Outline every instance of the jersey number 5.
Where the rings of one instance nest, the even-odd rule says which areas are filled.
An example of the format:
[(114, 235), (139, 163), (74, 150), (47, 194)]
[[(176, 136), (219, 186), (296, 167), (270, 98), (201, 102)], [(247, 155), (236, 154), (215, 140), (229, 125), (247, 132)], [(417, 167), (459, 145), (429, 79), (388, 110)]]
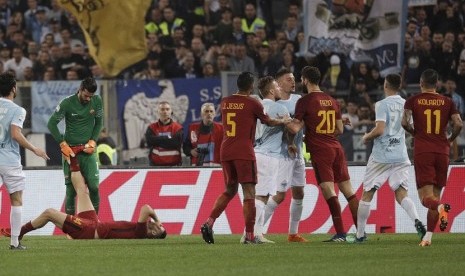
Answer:
[(318, 116), (322, 118), (320, 122), (316, 128), (316, 133), (321, 134), (331, 134), (335, 132), (336, 121), (335, 118), (335, 110), (321, 110), (318, 112)]
[(427, 134), (431, 134), (432, 132), (432, 114), (435, 118), (435, 123), (434, 134), (439, 134), (440, 132), (440, 126), (441, 112), (440, 110), (436, 110), (432, 111), (431, 109), (427, 109), (423, 112), (426, 116), (427, 126), (427, 131), (426, 129)]
[(235, 115), (236, 117), (236, 113), (227, 113), (226, 116), (227, 116), (226, 121), (227, 125), (230, 126), (230, 130), (227, 130), (226, 135), (229, 137), (235, 137), (236, 135), (236, 123), (234, 120)]

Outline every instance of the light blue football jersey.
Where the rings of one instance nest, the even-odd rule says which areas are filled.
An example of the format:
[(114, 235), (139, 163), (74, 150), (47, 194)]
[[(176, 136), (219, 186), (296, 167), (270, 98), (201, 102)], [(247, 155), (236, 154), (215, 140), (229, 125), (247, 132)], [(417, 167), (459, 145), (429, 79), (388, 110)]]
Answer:
[(385, 98), (375, 104), (376, 121), (385, 121), (385, 126), (384, 133), (380, 136), (374, 139), (374, 143), (372, 153), (373, 160), (380, 163), (391, 163), (404, 162), (409, 160), (405, 141), (405, 132), (401, 124), (402, 115), (403, 113), (405, 100), (398, 95), (394, 95)]
[[(291, 94), (289, 99), (285, 100), (280, 100), (276, 102), (282, 105), (287, 109), (291, 117), (293, 118), (295, 113), (295, 107), (297, 102), (301, 97), (300, 95), (296, 94)], [(298, 151), (298, 156), (299, 158), (303, 158), (302, 146), (303, 144), (303, 129), (296, 134), (296, 135), (294, 139), (294, 142), (297, 147)], [(287, 141), (283, 139), (281, 147), (281, 156), (287, 158), (289, 157), (287, 146)]]
[[(281, 150), (282, 139), (283, 133), (283, 126), (276, 126), (272, 127), (262, 124), (258, 120), (257, 124), (255, 138), (255, 152), (264, 154), (275, 157), (279, 157)], [(261, 101), (264, 108), (264, 112), (271, 118), (283, 117), (284, 116), (289, 116), (289, 114), (285, 107), (269, 99), (265, 99)]]
[(26, 115), (26, 110), (11, 101), (10, 99), (0, 98), (0, 166), (17, 166), (21, 165), (20, 149), (19, 145), (16, 141), (11, 138), (11, 134), (10, 125), (15, 125), (22, 128)]

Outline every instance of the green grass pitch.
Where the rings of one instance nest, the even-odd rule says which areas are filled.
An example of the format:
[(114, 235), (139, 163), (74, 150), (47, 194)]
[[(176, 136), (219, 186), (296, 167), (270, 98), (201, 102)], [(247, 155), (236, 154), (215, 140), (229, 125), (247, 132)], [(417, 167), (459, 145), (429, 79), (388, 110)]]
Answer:
[(373, 234), (368, 236), (368, 242), (361, 244), (337, 243), (322, 243), (330, 235), (303, 235), (311, 241), (304, 244), (288, 243), (285, 235), (266, 235), (270, 239), (276, 241), (276, 244), (251, 245), (239, 245), (240, 235), (215, 235), (215, 244), (211, 245), (205, 244), (200, 235), (169, 235), (166, 240), (68, 240), (63, 236), (26, 236), (22, 242), (29, 248), (25, 251), (12, 251), (8, 249), (10, 238), (0, 237), (0, 275), (89, 275), (255, 275), (282, 275), (286, 276), (305, 275), (465, 275), (465, 234), (448, 234), (434, 233), (432, 247), (418, 247), (419, 239), (415, 234)]

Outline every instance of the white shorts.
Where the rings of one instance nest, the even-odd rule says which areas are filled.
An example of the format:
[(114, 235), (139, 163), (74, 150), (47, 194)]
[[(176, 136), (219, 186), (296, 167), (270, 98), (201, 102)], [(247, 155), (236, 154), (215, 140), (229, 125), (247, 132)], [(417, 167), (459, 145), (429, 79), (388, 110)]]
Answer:
[(370, 157), (367, 164), (363, 183), (364, 191), (369, 191), (372, 189), (378, 189), (388, 180), (389, 185), (391, 190), (395, 191), (401, 186), (407, 190), (408, 190), (409, 169), (411, 165), (410, 161), (399, 163), (381, 163), (373, 161), (373, 157)]
[(257, 173), (257, 183), (255, 187), (257, 197), (258, 196), (262, 196), (275, 195), (276, 193), (276, 180), (278, 173), (279, 159), (274, 157), (269, 156), (261, 153), (256, 153)]
[(25, 186), (25, 175), (22, 169), (22, 166), (10, 167), (12, 166), (0, 166), (0, 175), (3, 180), (5, 184), (9, 194), (11, 194), (15, 192), (24, 190)]
[(279, 158), (279, 170), (276, 183), (278, 192), (285, 192), (291, 187), (304, 187), (306, 183), (305, 168), (305, 163), (303, 158)]

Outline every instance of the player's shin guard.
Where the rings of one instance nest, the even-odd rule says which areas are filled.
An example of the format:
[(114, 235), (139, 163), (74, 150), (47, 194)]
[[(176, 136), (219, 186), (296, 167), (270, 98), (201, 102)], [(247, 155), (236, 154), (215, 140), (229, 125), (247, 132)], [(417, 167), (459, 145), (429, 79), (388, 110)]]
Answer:
[(357, 220), (357, 217), (359, 205), (359, 201), (354, 193), (353, 195), (347, 198), (347, 199), (352, 216), (353, 221), (356, 226), (358, 222)]
[(211, 227), (213, 226), (214, 222), (223, 212), (227, 206), (234, 196), (235, 195), (229, 195), (228, 193), (224, 192), (224, 193), (220, 195), (217, 199), (211, 212), (210, 216), (207, 221), (207, 224)]

